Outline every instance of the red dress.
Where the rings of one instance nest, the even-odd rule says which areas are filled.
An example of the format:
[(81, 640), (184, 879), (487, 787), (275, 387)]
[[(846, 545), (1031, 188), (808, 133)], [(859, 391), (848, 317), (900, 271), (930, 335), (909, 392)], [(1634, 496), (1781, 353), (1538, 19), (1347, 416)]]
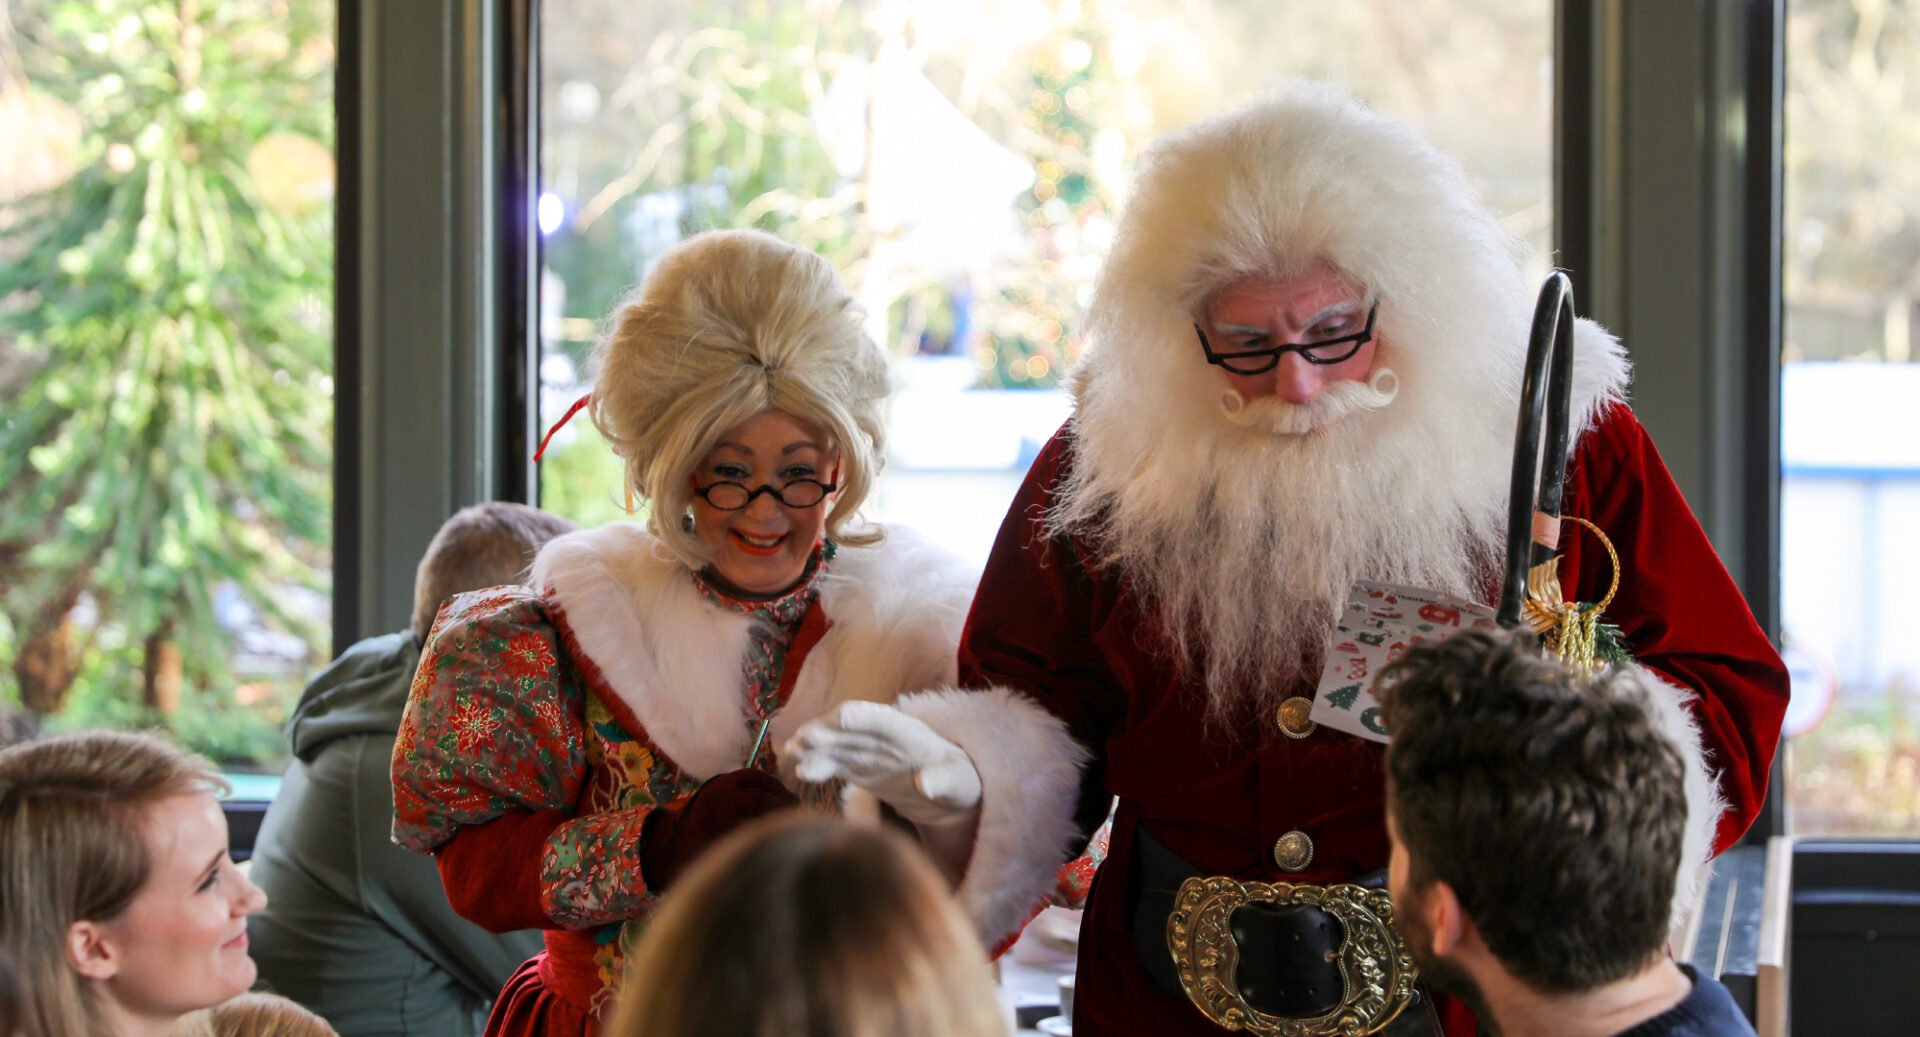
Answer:
[[(960, 648), (961, 683), (971, 687), (1006, 686), (1028, 694), (1061, 719), (1094, 757), (1084, 772), (1077, 822), (1088, 831), (1118, 796), (1110, 853), (1095, 879), (1079, 945), (1075, 1030), (1080, 1036), (1222, 1034), (1181, 997), (1169, 997), (1151, 984), (1136, 955), (1126, 906), (1135, 834), (1143, 825), (1171, 850), (1204, 872), (1252, 881), (1338, 883), (1386, 866), (1390, 850), (1384, 819), (1383, 746), (1322, 728), (1303, 740), (1284, 737), (1271, 726), (1236, 743), (1207, 730), (1189, 678), (1142, 637), (1151, 629), (1128, 582), (1084, 564), (1085, 544), (1047, 537), (1037, 524), (1074, 461), (1071, 435), (1063, 431), (1042, 451), (1013, 503), (981, 582)], [(1692, 707), (1730, 809), (1722, 819), (1715, 850), (1735, 842), (1753, 820), (1764, 794), (1788, 692), (1785, 672), (1635, 417), (1616, 403), (1579, 442), (1568, 473), (1565, 513), (1591, 519), (1613, 539), (1628, 577), (1608, 612), (1641, 663), (1700, 695)], [(1611, 575), (1605, 551), (1570, 536), (1561, 570), (1570, 599), (1596, 600)], [(1270, 856), (1277, 836), (1306, 832), (1313, 845), (1310, 865), (1299, 873), (1280, 872)], [(1472, 1017), (1454, 1002), (1445, 1021), (1450, 1034), (1473, 1034)], [(1313, 696), (1310, 683), (1293, 693)]]

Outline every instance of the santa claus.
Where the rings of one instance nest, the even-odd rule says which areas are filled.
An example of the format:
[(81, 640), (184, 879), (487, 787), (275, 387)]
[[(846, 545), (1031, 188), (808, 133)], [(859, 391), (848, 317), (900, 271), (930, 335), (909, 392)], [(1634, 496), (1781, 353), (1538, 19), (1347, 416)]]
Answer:
[[(1338, 1032), (1343, 1020), (1471, 1034), (1474, 1023), (1460, 1005), (1396, 995), (1367, 919), (1334, 910), (1333, 886), (1357, 881), (1387, 864), (1381, 744), (1316, 726), (1307, 715), (1338, 613), (1356, 579), (1391, 581), (1488, 603), (1495, 599), (1532, 290), (1523, 271), (1524, 248), (1477, 200), (1460, 167), (1399, 120), (1371, 111), (1332, 87), (1299, 84), (1169, 135), (1148, 152), (1089, 312), (1089, 350), (1072, 375), (1075, 412), (1034, 463), (1002, 527), (959, 646), (961, 686), (1027, 695), (1060, 719), (1087, 754), (1070, 823), (1049, 814), (1058, 798), (1033, 796), (1031, 834), (1064, 854), (1116, 806), (1109, 855), (1096, 880), (1081, 934), (1075, 1033)], [(1666, 695), (1657, 712), (1691, 764), (1689, 850), (1681, 901), (1693, 897), (1700, 864), (1743, 834), (1761, 805), (1787, 695), (1786, 673), (1625, 400), (1629, 368), (1619, 344), (1596, 324), (1579, 322), (1564, 513), (1592, 521), (1620, 552), (1621, 583), (1606, 617)], [(829, 718), (803, 734), (803, 772), (834, 773), (905, 801), (928, 795), (962, 807), (979, 793), (951, 751), (899, 726)], [(1570, 529), (1559, 569), (1569, 599), (1598, 600), (1614, 574), (1606, 551)], [(1232, 890), (1247, 903), (1203, 930), (1181, 888)]]

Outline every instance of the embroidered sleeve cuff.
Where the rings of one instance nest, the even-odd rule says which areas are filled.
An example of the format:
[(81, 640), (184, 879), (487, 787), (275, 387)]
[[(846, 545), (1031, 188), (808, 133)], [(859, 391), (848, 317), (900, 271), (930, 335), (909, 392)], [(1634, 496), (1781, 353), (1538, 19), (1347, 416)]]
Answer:
[(649, 915), (658, 897), (645, 883), (640, 858), (640, 837), (645, 820), (654, 808), (647, 806), (577, 818), (556, 829), (548, 838), (541, 857), (540, 892), (543, 910), (561, 927), (577, 929)]

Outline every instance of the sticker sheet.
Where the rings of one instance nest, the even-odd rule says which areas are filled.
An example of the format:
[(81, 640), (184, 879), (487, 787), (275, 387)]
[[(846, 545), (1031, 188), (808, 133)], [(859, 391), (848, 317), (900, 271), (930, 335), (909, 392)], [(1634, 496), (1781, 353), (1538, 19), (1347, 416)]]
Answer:
[(1325, 663), (1310, 716), (1313, 721), (1336, 730), (1383, 743), (1391, 740), (1372, 693), (1373, 681), (1381, 669), (1416, 644), (1444, 639), (1465, 630), (1497, 627), (1493, 608), (1443, 596), (1435, 592), (1369, 581), (1355, 582), (1337, 627), (1334, 643)]

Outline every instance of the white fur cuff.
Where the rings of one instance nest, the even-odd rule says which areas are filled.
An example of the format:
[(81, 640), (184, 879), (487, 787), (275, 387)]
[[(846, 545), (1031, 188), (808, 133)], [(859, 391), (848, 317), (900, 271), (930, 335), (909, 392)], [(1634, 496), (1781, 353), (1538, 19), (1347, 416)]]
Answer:
[(901, 697), (897, 706), (961, 747), (974, 762), (982, 785), (981, 815), (971, 857), (957, 896), (987, 947), (994, 947), (1020, 927), (1053, 886), (1075, 836), (1074, 815), (1087, 752), (1073, 740), (1063, 723), (1024, 695), (1002, 687), (979, 690), (940, 689)]
[(1709, 764), (1698, 721), (1687, 704), (1698, 696), (1644, 666), (1628, 663), (1646, 690), (1649, 712), (1657, 728), (1669, 738), (1679, 752), (1685, 769), (1684, 790), (1688, 813), (1669, 924), (1675, 935), (1698, 909), (1707, 889), (1718, 824), (1728, 805), (1721, 794), (1715, 772)]

